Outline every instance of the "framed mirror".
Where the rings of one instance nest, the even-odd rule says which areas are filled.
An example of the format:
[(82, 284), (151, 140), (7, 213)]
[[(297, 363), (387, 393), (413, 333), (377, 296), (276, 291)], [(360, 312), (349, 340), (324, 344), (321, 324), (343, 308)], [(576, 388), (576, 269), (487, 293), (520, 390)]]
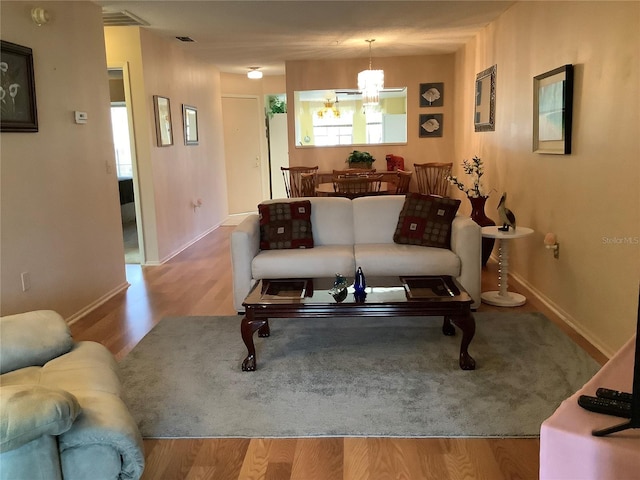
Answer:
[(198, 132), (197, 115), (197, 111), (196, 107), (185, 105), (183, 103), (183, 121), (184, 137), (185, 145), (198, 145)]
[(349, 89), (294, 91), (295, 144), (297, 148), (335, 146), (344, 145), (407, 144), (407, 101), (406, 86), (398, 88), (387, 88), (379, 93), (379, 105), (363, 107), (361, 91)]
[(495, 131), (495, 110), (496, 88), (496, 76), (497, 66), (493, 65), (487, 69), (477, 74), (475, 85), (475, 105), (474, 124), (476, 132), (487, 131)]

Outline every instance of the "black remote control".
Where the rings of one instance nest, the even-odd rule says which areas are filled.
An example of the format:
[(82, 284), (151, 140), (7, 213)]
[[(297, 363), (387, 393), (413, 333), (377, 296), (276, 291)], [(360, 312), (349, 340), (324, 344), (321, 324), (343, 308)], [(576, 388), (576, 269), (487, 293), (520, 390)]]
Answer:
[(622, 401), (584, 395), (581, 395), (578, 400), (578, 404), (582, 407), (593, 412), (616, 416), (624, 418), (631, 418), (631, 403)]
[(617, 400), (627, 402), (632, 402), (632, 394), (625, 392), (618, 391), (605, 388), (598, 388), (596, 392), (596, 396), (601, 398), (605, 398), (613, 400)]

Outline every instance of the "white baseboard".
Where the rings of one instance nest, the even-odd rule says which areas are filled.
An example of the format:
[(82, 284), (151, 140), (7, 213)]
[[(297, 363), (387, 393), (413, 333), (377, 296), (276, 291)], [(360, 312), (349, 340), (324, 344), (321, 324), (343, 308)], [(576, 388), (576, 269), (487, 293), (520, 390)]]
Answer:
[(204, 232), (193, 239), (172, 253), (157, 262), (146, 262), (144, 266), (158, 266), (163, 264), (182, 252), (201, 239), (216, 229), (223, 223), (219, 222), (208, 229)]
[(512, 279), (522, 290), (526, 292), (526, 296), (534, 297), (542, 303), (562, 322), (568, 326), (580, 335), (603, 354), (608, 358), (611, 358), (615, 352), (608, 349), (601, 344), (595, 337), (593, 333), (583, 328), (571, 315), (550, 299), (517, 273), (509, 272), (510, 280)]
[(65, 320), (68, 325), (71, 325), (83, 317), (109, 300), (116, 295), (126, 290), (130, 285), (129, 283), (125, 281), (117, 287), (112, 290), (95, 301), (86, 306)]

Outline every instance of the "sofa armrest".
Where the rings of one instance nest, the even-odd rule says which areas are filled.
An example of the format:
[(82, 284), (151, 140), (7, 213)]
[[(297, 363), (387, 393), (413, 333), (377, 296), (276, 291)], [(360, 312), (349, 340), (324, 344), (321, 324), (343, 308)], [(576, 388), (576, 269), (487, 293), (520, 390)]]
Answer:
[(0, 373), (4, 373), (30, 366), (41, 366), (52, 359), (69, 352), (73, 346), (73, 341), (67, 324), (59, 314), (50, 310), (41, 310), (0, 317)]
[(65, 390), (34, 385), (9, 385), (0, 387), (0, 454), (16, 449), (44, 435), (59, 435), (69, 430), (79, 414), (81, 410), (80, 406), (75, 396)]
[(258, 254), (260, 237), (259, 216), (256, 214), (251, 214), (240, 223), (234, 230), (231, 235), (231, 254), (233, 281), (234, 307), (238, 313), (245, 310), (242, 304), (253, 284), (252, 270), (251, 266), (253, 258)]
[(481, 246), (482, 240), (481, 231), (481, 227), (477, 224), (469, 217), (457, 215), (452, 223), (451, 244), (451, 250), (461, 259), (461, 270), (458, 280), (471, 296), (474, 301), (471, 308), (476, 308), (480, 306), (481, 300)]

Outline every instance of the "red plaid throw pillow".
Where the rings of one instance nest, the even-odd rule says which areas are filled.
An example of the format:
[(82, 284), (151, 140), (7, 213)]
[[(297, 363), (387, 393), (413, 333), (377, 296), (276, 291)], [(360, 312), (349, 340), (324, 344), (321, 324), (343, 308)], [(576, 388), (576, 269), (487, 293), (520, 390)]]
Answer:
[(260, 249), (264, 250), (271, 249), (313, 248), (314, 245), (310, 218), (311, 212), (311, 201), (300, 201), (264, 204), (258, 205), (260, 217)]
[(442, 248), (450, 248), (451, 225), (461, 202), (456, 199), (419, 194), (420, 193), (410, 193), (406, 195), (405, 202), (399, 216), (397, 227), (393, 238), (395, 243), (426, 246)]

